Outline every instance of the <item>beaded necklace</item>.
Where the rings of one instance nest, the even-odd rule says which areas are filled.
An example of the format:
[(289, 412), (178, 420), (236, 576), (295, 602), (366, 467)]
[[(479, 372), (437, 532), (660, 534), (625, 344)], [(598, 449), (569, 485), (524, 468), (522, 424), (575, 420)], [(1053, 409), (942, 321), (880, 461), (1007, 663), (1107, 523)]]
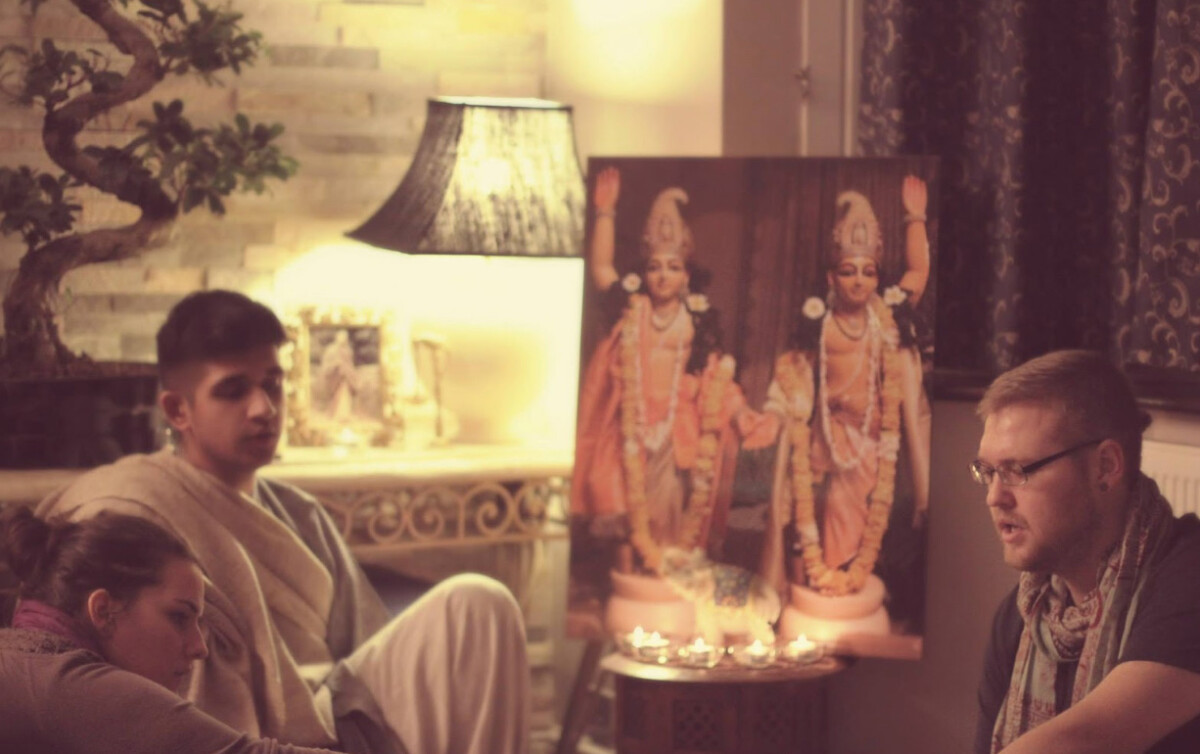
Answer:
[[(819, 380), (820, 418), (823, 435), (834, 463), (842, 470), (849, 470), (858, 466), (863, 459), (864, 446), (853, 448), (853, 454), (849, 457), (841, 455), (832, 437), (830, 411), (830, 393), (828, 388), (827, 369), (828, 359), (826, 343), (829, 319), (835, 317), (831, 311), (823, 322), (819, 342)], [(868, 352), (867, 403), (860, 429), (860, 436), (865, 437), (869, 431), (874, 417), (877, 389), (880, 353), (882, 341), (879, 318), (871, 307), (867, 307), (866, 332), (868, 336), (866, 347)], [(845, 392), (860, 373), (857, 368), (855, 372), (845, 383), (841, 392)], [(863, 366), (860, 359), (859, 370)]]

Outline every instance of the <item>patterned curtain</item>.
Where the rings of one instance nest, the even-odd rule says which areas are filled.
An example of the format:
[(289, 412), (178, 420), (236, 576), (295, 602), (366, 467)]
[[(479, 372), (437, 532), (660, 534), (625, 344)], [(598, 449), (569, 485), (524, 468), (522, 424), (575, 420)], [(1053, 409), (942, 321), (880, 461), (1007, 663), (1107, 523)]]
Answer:
[(1121, 362), (1200, 373), (1200, 0), (865, 0), (862, 94), (859, 129), (864, 155), (929, 154), (942, 157), (942, 195), (936, 359), (940, 368), (997, 372), (1050, 349), (1066, 347), (1108, 348)]

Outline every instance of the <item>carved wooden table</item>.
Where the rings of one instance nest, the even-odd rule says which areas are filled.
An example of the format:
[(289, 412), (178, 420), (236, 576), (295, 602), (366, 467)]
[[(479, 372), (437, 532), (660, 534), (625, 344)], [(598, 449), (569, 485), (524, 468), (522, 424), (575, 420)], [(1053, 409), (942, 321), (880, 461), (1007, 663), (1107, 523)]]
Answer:
[(726, 754), (822, 754), (828, 749), (825, 707), (825, 679), (845, 667), (845, 662), (830, 656), (810, 665), (773, 667), (753, 670), (723, 664), (707, 671), (648, 664), (615, 653), (603, 659), (600, 667), (614, 674), (616, 682), (616, 742), (618, 754), (693, 754), (697, 752), (720, 752)]

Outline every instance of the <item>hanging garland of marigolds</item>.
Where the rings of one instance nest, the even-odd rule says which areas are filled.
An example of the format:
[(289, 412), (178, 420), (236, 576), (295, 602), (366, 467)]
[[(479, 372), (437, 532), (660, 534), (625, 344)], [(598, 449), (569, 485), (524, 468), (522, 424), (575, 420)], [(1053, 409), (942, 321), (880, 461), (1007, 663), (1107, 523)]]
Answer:
[[(646, 476), (639, 406), (644, 405), (640, 349), (643, 311), (650, 303), (645, 296), (634, 295), (623, 315), (619, 350), (622, 385), (621, 409), (622, 457), (632, 544), (646, 566), (657, 571), (662, 555), (661, 545), (652, 537), (646, 490)], [(699, 392), (700, 432), (695, 465), (691, 473), (691, 488), (678, 541), (669, 544), (688, 550), (701, 546), (700, 536), (713, 510), (716, 492), (714, 481), (722, 424), (721, 410), (724, 397), (733, 377), (736, 362), (726, 354), (719, 361), (715, 370), (706, 370), (701, 379)], [(678, 362), (675, 369), (683, 368)]]
[[(878, 466), (875, 485), (869, 497), (867, 520), (858, 551), (847, 570), (827, 567), (815, 517), (814, 482), (810, 459), (811, 431), (807, 415), (790, 417), (790, 479), (794, 504), (794, 525), (801, 544), (801, 554), (809, 586), (826, 595), (839, 596), (859, 592), (874, 568), (879, 554), (894, 498), (896, 464), (899, 450), (900, 408), (902, 391), (900, 371), (902, 367), (896, 325), (890, 307), (878, 298), (872, 300), (872, 309), (882, 342), (882, 370), (883, 374), (881, 432), (877, 446)], [(803, 389), (798, 367), (811, 368), (802, 352), (783, 353), (777, 360), (775, 373), (791, 407), (797, 405), (797, 398)]]

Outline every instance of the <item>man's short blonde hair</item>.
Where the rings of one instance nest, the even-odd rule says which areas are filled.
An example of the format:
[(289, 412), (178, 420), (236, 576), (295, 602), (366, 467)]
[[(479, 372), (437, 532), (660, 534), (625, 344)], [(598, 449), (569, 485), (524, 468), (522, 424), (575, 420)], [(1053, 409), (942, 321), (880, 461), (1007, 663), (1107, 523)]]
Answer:
[(1143, 432), (1152, 419), (1138, 407), (1130, 380), (1103, 352), (1079, 349), (1055, 351), (1035, 358), (998, 376), (987, 389), (977, 408), (977, 414), (982, 420), (1011, 405), (1026, 403), (1059, 407), (1063, 410), (1062, 442), (1075, 443), (1095, 439), (1113, 438), (1122, 446), (1129, 471), (1126, 477), (1131, 483), (1140, 468)]

